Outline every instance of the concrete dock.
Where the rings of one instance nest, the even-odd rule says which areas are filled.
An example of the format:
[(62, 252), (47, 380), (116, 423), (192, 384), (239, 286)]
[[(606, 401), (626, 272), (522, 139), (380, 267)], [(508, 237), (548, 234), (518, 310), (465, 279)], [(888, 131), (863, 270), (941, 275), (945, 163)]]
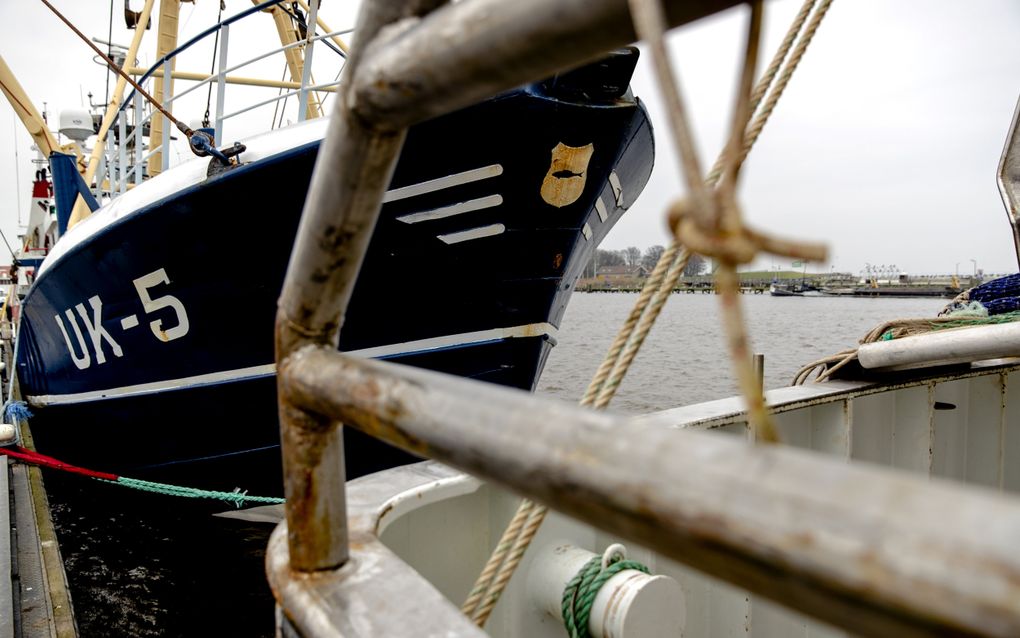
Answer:
[[(66, 577), (39, 468), (26, 465), (5, 455), (0, 455), (0, 494), (6, 493), (8, 498), (0, 498), (0, 638), (73, 638), (78, 635)], [(31, 435), (23, 423), (21, 440), (24, 447), (32, 447)]]

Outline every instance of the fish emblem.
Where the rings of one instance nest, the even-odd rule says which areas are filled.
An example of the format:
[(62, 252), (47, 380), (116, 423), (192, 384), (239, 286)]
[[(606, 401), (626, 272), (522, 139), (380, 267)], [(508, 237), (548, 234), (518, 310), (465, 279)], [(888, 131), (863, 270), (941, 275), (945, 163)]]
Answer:
[(559, 208), (572, 204), (579, 199), (583, 192), (586, 182), (586, 172), (594, 150), (593, 144), (579, 147), (568, 146), (560, 142), (551, 150), (551, 164), (542, 184), (541, 191), (541, 196), (546, 203)]

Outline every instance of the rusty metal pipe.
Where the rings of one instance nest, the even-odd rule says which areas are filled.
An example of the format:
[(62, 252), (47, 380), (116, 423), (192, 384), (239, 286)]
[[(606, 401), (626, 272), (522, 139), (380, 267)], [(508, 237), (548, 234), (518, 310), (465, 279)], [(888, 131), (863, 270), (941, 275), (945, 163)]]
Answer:
[[(372, 43), (360, 72), (355, 78), (353, 107), (360, 117), (381, 126), (399, 128), (464, 107), (495, 94), (601, 57), (605, 52), (633, 42), (636, 38), (626, 0), (474, 0), (448, 5), (414, 24), (406, 24)], [(739, 0), (668, 1), (666, 15), (671, 26), (678, 26), (739, 4)]]
[[(362, 5), (357, 30), (359, 43), (347, 61), (347, 79), (320, 150), (278, 306), (275, 340), (280, 381), (288, 375), (290, 353), (309, 343), (335, 347), (343, 317), (410, 121), (457, 108), (561, 67), (579, 64), (603, 51), (634, 39), (624, 0), (507, 3), (479, 0), (432, 20), (430, 16), (444, 0), (383, 0)], [(286, 488), (291, 568), (301, 571), (331, 570), (346, 561), (343, 446), (337, 423), (296, 410), (281, 384), (279, 413)], [(400, 109), (361, 108), (366, 97), (380, 98), (396, 88), (405, 105), (433, 98), (434, 106), (417, 105), (418, 114), (397, 119)], [(736, 3), (732, 1), (675, 4), (674, 19), (680, 23)], [(403, 47), (421, 41), (423, 48), (408, 66)], [(389, 78), (380, 89), (365, 91), (358, 87), (375, 86), (378, 72)], [(570, 29), (563, 29), (566, 19), (578, 19)], [(496, 65), (491, 61), (505, 54), (509, 59)], [(387, 43), (372, 46), (376, 38)], [(411, 86), (429, 90), (407, 91)], [(405, 72), (411, 80), (399, 80)]]
[(520, 392), (387, 363), (350, 359), (329, 348), (308, 347), (293, 356), (285, 388), (297, 405), (333, 418), (414, 453), (434, 458), (497, 483), (607, 531), (644, 544), (669, 557), (858, 634), (904, 636), (956, 633), (1020, 636), (1020, 554), (1015, 550), (1020, 531), (1020, 503), (985, 490), (960, 486), (867, 465), (857, 465), (782, 446), (754, 446), (741, 439), (714, 434), (635, 425), (623, 417), (594, 412)]
[[(311, 343), (336, 347), (339, 329), (381, 207), (382, 196), (389, 182), (407, 130), (401, 129), (376, 130), (351, 114), (349, 85), (342, 87), (337, 106), (320, 149), (278, 306), (275, 341), (279, 380), (287, 374), (289, 354), (296, 348)], [(279, 407), (291, 568), (298, 571), (316, 571), (336, 568), (348, 559), (344, 487), (343, 440), (336, 422), (303, 412), (288, 401), (287, 393), (279, 391)], [(392, 0), (364, 3), (358, 22), (359, 39), (368, 42), (386, 25), (431, 11), (439, 4), (434, 0)], [(347, 73), (356, 78), (362, 57), (360, 46), (349, 58)]]

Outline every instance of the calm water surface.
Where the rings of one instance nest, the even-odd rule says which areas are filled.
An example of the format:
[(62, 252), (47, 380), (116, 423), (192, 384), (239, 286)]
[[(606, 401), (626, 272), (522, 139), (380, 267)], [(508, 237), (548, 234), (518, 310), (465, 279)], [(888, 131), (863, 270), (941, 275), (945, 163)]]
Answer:
[[(230, 507), (193, 503), (155, 495), (134, 493), (122, 488), (50, 473), (45, 474), (82, 636), (193, 636), (216, 635), (273, 636), (273, 601), (264, 577), (264, 553), (271, 527), (212, 517), (210, 513)], [(617, 411), (637, 413), (736, 395), (719, 320), (719, 298), (713, 295), (672, 295), (610, 408)], [(799, 367), (820, 357), (855, 345), (857, 339), (881, 321), (908, 316), (934, 316), (946, 301), (938, 299), (777, 298), (758, 295), (743, 296), (754, 351), (766, 354), (766, 387), (786, 386)], [(577, 402), (638, 295), (634, 294), (575, 293), (539, 386), (539, 393)]]
[[(720, 320), (719, 296), (699, 293), (671, 296), (609, 408), (619, 412), (638, 413), (722, 398), (738, 394)], [(811, 361), (857, 345), (857, 340), (878, 324), (894, 318), (934, 316), (948, 302), (944, 299), (811, 297), (772, 297), (768, 295), (742, 295), (753, 351), (765, 355), (765, 388), (788, 386), (797, 370)], [(638, 298), (636, 293), (580, 293), (573, 295), (560, 330), (557, 347), (553, 349), (537, 391), (572, 401), (579, 400), (621, 325)]]

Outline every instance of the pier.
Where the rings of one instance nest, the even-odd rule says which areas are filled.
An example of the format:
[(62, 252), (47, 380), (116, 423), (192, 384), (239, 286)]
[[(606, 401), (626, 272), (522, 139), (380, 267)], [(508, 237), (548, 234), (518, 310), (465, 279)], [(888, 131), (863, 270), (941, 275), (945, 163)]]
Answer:
[[(576, 290), (580, 292), (605, 293), (639, 293), (642, 289), (638, 286), (584, 286), (578, 285)], [(672, 294), (715, 294), (717, 289), (713, 286), (689, 286), (675, 287)], [(767, 294), (769, 290), (768, 286), (751, 285), (747, 286), (742, 285), (740, 289), (741, 294)]]
[[(938, 275), (900, 278), (888, 280), (876, 279), (864, 280), (847, 273), (807, 274), (786, 272), (753, 271), (740, 274), (740, 294), (768, 294), (773, 283), (782, 286), (803, 282), (814, 286), (822, 296), (867, 297), (918, 297), (953, 298), (964, 290), (982, 282), (977, 278), (957, 278), (950, 275)], [(644, 285), (645, 277), (639, 276), (606, 277), (600, 273), (599, 277), (587, 277), (579, 279), (575, 289), (580, 292), (627, 293), (639, 293)], [(671, 292), (675, 294), (714, 294), (716, 290), (713, 275), (683, 276)]]
[(72, 638), (78, 635), (63, 565), (39, 468), (12, 461), (7, 456), (0, 456), (0, 482), (9, 496), (0, 503), (0, 605), (0, 638), (43, 637)]
[[(6, 455), (0, 455), (0, 492), (8, 497), (0, 499), (0, 638), (73, 638), (78, 635), (66, 576), (40, 468), (22, 463)], [(2, 399), (20, 399), (17, 383), (10, 383), (8, 371), (12, 368), (12, 326), (5, 320), (0, 326), (0, 355), (3, 361)], [(15, 425), (22, 446), (31, 449), (35, 447), (26, 421), (17, 421)]]

